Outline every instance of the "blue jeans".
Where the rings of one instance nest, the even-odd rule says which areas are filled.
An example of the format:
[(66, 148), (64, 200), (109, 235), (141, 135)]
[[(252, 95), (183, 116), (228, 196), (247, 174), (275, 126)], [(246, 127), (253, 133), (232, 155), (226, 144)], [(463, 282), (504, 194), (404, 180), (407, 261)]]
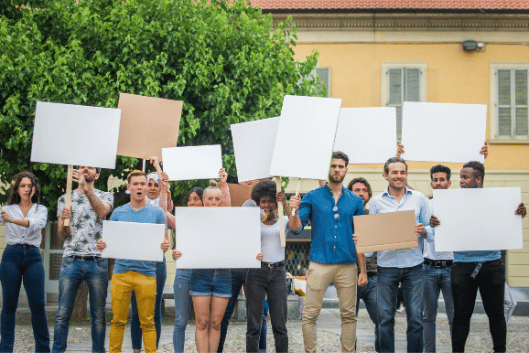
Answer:
[[(163, 262), (156, 262), (156, 293), (154, 319), (155, 327), (157, 336), (156, 337), (156, 346), (158, 349), (158, 344), (160, 339), (162, 323), (162, 300), (163, 292), (167, 276), (165, 256)], [(135, 293), (132, 293), (131, 302), (131, 340), (133, 349), (141, 350), (142, 344), (142, 331), (140, 327), (140, 321)]]
[(173, 336), (173, 345), (176, 353), (184, 353), (185, 336), (185, 332), (188, 321), (191, 303), (190, 286), (192, 271), (191, 269), (177, 269), (174, 282), (175, 317)]
[[(245, 283), (248, 269), (231, 269), (231, 296), (224, 314), (221, 324), (221, 335), (217, 352), (222, 353), (225, 340), (229, 323), (235, 307), (239, 293), (240, 293), (241, 289)], [(265, 304), (263, 311), (263, 317), (261, 329), (261, 334), (259, 342), (259, 349), (266, 351), (266, 339), (267, 327), (266, 318), (268, 311)]]
[(450, 331), (451, 333), (454, 312), (454, 308), (450, 278), (451, 274), (451, 267), (446, 267), (442, 268), (424, 264), (423, 266), (424, 276), (424, 332), (423, 336), (424, 342), (424, 352), (436, 352), (436, 319), (439, 294), (442, 290)]
[(214, 296), (224, 298), (231, 298), (231, 276), (230, 269), (193, 269), (192, 273), (190, 293), (191, 296)]
[(0, 352), (13, 352), (15, 333), (15, 315), (18, 304), (19, 296), (22, 280), (26, 291), (31, 314), (32, 325), (36, 352), (50, 352), (50, 346), (49, 334), (45, 310), (45, 295), (44, 284), (45, 276), (44, 269), (39, 249), (37, 247), (25, 244), (7, 245), (3, 253), (2, 260), (0, 267), (0, 279), (2, 287), (3, 301), (3, 305), (1, 315), (1, 333)]
[(378, 266), (378, 277), (377, 290), (378, 308), (377, 313), (380, 335), (380, 346), (381, 352), (395, 352), (394, 330), (397, 294), (397, 288), (402, 281), (404, 303), (407, 317), (407, 352), (423, 352), (423, 282), (424, 278), (422, 264), (416, 266), (407, 268), (383, 267)]
[(365, 306), (369, 316), (375, 326), (375, 344), (374, 344), (376, 352), (380, 352), (380, 343), (379, 338), (380, 334), (379, 329), (377, 314), (377, 276), (372, 276), (368, 278), (368, 284), (364, 286), (357, 286), (357, 295), (356, 314), (358, 318), (360, 298), (364, 301)]
[(55, 323), (54, 336), (53, 352), (65, 352), (67, 348), (67, 344), (69, 323), (76, 299), (78, 289), (82, 281), (86, 280), (88, 287), (91, 319), (92, 347), (92, 352), (105, 352), (105, 326), (106, 322), (105, 309), (107, 294), (108, 282), (108, 261), (104, 258), (97, 258), (90, 260), (75, 259), (71, 257), (63, 257), (59, 281), (59, 306)]

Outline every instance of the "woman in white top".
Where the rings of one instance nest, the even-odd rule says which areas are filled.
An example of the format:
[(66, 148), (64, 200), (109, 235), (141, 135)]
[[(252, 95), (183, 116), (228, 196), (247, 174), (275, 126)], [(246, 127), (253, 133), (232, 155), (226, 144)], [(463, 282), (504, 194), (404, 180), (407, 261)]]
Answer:
[(247, 315), (246, 352), (258, 352), (258, 349), (265, 296), (266, 294), (269, 307), (269, 311), (275, 343), (276, 352), (288, 352), (288, 338), (286, 325), (287, 315), (287, 296), (285, 266), (285, 248), (281, 247), (279, 218), (276, 213), (278, 202), (282, 203), (286, 213), (284, 225), (286, 226), (291, 213), (282, 192), (276, 193), (276, 184), (269, 180), (261, 180), (252, 190), (251, 197), (264, 212), (264, 216), (261, 222), (261, 248), (262, 252), (257, 255), (257, 259), (261, 261), (261, 268), (255, 269), (249, 269), (246, 279)]
[(0, 352), (13, 352), (15, 329), (15, 317), (22, 280), (26, 291), (31, 314), (36, 352), (50, 352), (49, 341), (49, 334), (45, 310), (44, 269), (39, 249), (41, 241), (41, 230), (45, 227), (47, 220), (47, 208), (39, 204), (40, 192), (38, 180), (32, 173), (22, 172), (14, 176), (6, 206), (2, 207), (0, 221), (6, 224), (5, 235), (6, 245), (0, 266), (0, 279), (2, 287), (3, 301), (1, 316), (1, 333)]

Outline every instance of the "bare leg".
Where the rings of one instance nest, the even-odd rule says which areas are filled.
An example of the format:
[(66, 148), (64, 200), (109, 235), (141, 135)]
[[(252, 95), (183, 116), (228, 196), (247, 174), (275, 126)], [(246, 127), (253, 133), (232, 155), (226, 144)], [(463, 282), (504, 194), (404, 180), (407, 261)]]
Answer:
[[(212, 297), (210, 296), (192, 296), (193, 305), (195, 314), (196, 326), (195, 337), (197, 349), (198, 353), (203, 353), (214, 352), (208, 349), (209, 336), (210, 318), (210, 312)], [(217, 339), (217, 345), (220, 338), (220, 330), (219, 332), (219, 336)], [(220, 320), (219, 322), (219, 328), (220, 326)]]
[(221, 324), (227, 305), (229, 301), (229, 298), (219, 297), (213, 296), (211, 302), (210, 324), (209, 337), (209, 352), (217, 352), (218, 347), (220, 339), (220, 332)]

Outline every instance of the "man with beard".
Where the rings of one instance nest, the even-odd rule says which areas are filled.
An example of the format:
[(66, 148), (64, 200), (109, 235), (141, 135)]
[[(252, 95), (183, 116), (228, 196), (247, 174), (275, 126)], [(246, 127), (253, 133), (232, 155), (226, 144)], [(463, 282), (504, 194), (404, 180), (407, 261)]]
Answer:
[(377, 312), (380, 336), (380, 348), (382, 352), (394, 352), (394, 330), (397, 294), (397, 289), (401, 281), (403, 289), (403, 296), (407, 317), (407, 352), (423, 352), (423, 261), (422, 250), (423, 238), (427, 238), (429, 242), (433, 241), (433, 234), (429, 224), (431, 213), (427, 198), (421, 193), (407, 188), (407, 163), (400, 157), (391, 157), (384, 165), (384, 176), (388, 182), (388, 186), (386, 190), (372, 199), (370, 205), (370, 214), (376, 214), (409, 210), (414, 210), (416, 224), (415, 229), (419, 242), (418, 248), (378, 252), (378, 274), (377, 293), (378, 305)]
[[(105, 352), (105, 307), (107, 295), (108, 279), (108, 268), (107, 259), (101, 257), (101, 253), (97, 248), (96, 243), (101, 237), (103, 219), (111, 212), (114, 199), (112, 193), (94, 189), (94, 182), (99, 176), (99, 169), (81, 165), (78, 170), (73, 170), (73, 180), (78, 184), (78, 188), (72, 192), (70, 209), (65, 207), (66, 195), (62, 195), (58, 202), (58, 234), (64, 241), (64, 252), (59, 281), (59, 304), (54, 332), (54, 341), (52, 352), (65, 352), (67, 347), (67, 341), (70, 318), (73, 310), (78, 289), (84, 279), (87, 283), (89, 292), (92, 336), (92, 352)], [(64, 226), (64, 219), (70, 219), (70, 226)]]
[[(455, 251), (451, 275), (451, 285), (454, 304), (454, 314), (452, 330), (452, 352), (464, 352), (466, 341), (469, 333), (471, 317), (473, 313), (478, 287), (483, 301), (483, 306), (488, 317), (494, 352), (506, 352), (506, 336), (507, 332), (504, 307), (504, 300), (505, 270), (499, 249), (492, 251)], [(483, 164), (475, 160), (464, 165), (460, 172), (460, 188), (482, 188), (485, 170)], [(514, 212), (524, 218), (528, 212), (522, 202)], [(431, 220), (431, 227), (437, 227), (441, 221), (432, 215)]]
[[(334, 152), (332, 156), (328, 181), (325, 185), (307, 193), (303, 199), (298, 195), (292, 197), (290, 203), (292, 209), (300, 209), (297, 213), (289, 219), (289, 225), (294, 234), (299, 234), (308, 221), (311, 220), (311, 247), (309, 257), (310, 262), (307, 274), (307, 291), (302, 323), (305, 352), (316, 352), (317, 344), (316, 322), (320, 312), (324, 295), (330, 283), (334, 283), (339, 299), (342, 333), (341, 337), (342, 352), (353, 352), (355, 348), (356, 324), (356, 288), (357, 282), (361, 285), (367, 284), (367, 276), (364, 255), (357, 253), (353, 238), (354, 229), (353, 216), (364, 214), (362, 199), (349, 190), (343, 187), (342, 183), (347, 173), (348, 157), (342, 152)], [(360, 275), (357, 274), (357, 259), (361, 270)]]

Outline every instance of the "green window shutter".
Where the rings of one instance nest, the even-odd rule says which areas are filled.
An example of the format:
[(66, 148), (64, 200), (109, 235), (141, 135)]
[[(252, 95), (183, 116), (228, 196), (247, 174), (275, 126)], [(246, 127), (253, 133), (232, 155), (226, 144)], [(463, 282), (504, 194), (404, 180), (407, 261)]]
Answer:
[(528, 122), (529, 124), (528, 109), (528, 72), (529, 70), (525, 69), (526, 70), (514, 70), (515, 92), (515, 128), (514, 135), (517, 136), (524, 136), (524, 137), (529, 135), (529, 129)]
[(404, 71), (406, 72), (405, 78), (406, 76), (405, 84), (406, 82), (405, 89), (405, 101), (420, 102), (420, 77), (421, 73), (419, 68), (408, 68)]
[(497, 106), (498, 112), (498, 136), (504, 137), (506, 136), (511, 137), (512, 133), (511, 103), (511, 70), (507, 69), (498, 69), (496, 73), (497, 75), (497, 84), (498, 102)]
[(402, 107), (404, 91), (403, 82), (404, 70), (401, 68), (392, 68), (387, 71), (388, 79), (388, 99), (387, 106), (396, 107), (397, 121), (397, 137), (400, 138), (402, 129)]
[(330, 67), (316, 67), (315, 70), (316, 75), (319, 79), (321, 81), (325, 84), (325, 88), (327, 89), (327, 97), (331, 97), (331, 76)]

